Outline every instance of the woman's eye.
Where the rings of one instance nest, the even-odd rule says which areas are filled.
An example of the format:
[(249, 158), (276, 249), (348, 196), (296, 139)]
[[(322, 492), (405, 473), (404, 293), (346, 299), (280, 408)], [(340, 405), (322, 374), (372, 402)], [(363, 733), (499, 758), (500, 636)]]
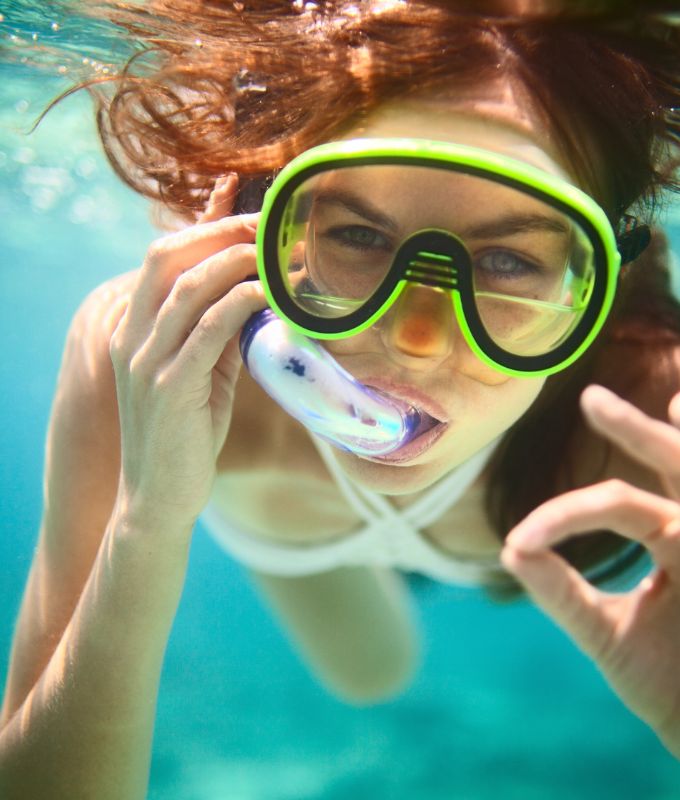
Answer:
[(391, 245), (387, 238), (377, 230), (369, 227), (358, 225), (333, 226), (323, 234), (334, 242), (360, 250), (390, 249)]
[(521, 277), (538, 273), (540, 270), (538, 266), (525, 258), (509, 250), (495, 250), (483, 254), (475, 259), (475, 268), (488, 277), (512, 278)]

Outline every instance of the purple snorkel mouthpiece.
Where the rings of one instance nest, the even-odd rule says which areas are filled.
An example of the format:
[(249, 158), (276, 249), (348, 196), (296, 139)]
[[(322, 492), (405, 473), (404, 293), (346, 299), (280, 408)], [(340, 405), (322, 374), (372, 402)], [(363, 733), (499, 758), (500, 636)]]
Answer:
[(360, 455), (379, 456), (395, 452), (421, 432), (426, 415), (406, 403), (360, 383), (333, 359), (321, 345), (298, 332), (281, 320), (268, 308), (253, 315), (244, 326), (240, 340), (241, 355), (250, 374), (274, 400), (290, 414), (317, 435), (337, 447)]

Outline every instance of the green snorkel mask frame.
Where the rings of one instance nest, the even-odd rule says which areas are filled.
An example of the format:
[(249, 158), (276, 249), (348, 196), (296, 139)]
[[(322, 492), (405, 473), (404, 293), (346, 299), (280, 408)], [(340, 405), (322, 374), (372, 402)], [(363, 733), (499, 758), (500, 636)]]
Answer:
[[(608, 217), (592, 198), (568, 182), (518, 160), (483, 149), (444, 142), (407, 138), (341, 140), (312, 148), (293, 160), (278, 174), (265, 196), (256, 240), (258, 270), (270, 307), (296, 330), (314, 339), (341, 339), (362, 332), (382, 317), (409, 284), (424, 284), (449, 294), (453, 312), (467, 344), (482, 362), (513, 377), (549, 375), (570, 366), (589, 347), (604, 324), (613, 302), (622, 259), (620, 248)], [(388, 270), (370, 295), (359, 301), (342, 299), (332, 314), (316, 314), (313, 305), (301, 303), (290, 272), (291, 248), (305, 238), (296, 228), (305, 227), (296, 210), (296, 193), (308, 180), (332, 170), (375, 165), (426, 167), (487, 179), (540, 201), (574, 223), (587, 240), (592, 273), (586, 282), (572, 275), (571, 292), (578, 288), (579, 300), (568, 310), (578, 314), (578, 321), (550, 351), (526, 354), (506, 350), (489, 335), (479, 313), (470, 254), (456, 233), (436, 227), (420, 229), (401, 242)], [(622, 241), (626, 260), (632, 260), (648, 241), (639, 228), (633, 241)], [(524, 298), (520, 302), (527, 306), (552, 304)], [(330, 306), (337, 298), (327, 298)]]

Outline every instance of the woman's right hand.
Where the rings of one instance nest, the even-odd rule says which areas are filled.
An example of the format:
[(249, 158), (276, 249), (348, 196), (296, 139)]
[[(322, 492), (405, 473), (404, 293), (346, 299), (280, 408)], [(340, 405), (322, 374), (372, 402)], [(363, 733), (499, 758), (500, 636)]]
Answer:
[(252, 313), (267, 305), (260, 282), (246, 279), (256, 274), (255, 235), (258, 214), (215, 219), (214, 207), (195, 226), (159, 239), (149, 249), (126, 310), (111, 339), (110, 350), (115, 372), (121, 431), (121, 470), (117, 502), (118, 510), (139, 520), (190, 527), (207, 502), (215, 475), (216, 461), (225, 441), (230, 423), (235, 386), (241, 363), (238, 347), (239, 330)]

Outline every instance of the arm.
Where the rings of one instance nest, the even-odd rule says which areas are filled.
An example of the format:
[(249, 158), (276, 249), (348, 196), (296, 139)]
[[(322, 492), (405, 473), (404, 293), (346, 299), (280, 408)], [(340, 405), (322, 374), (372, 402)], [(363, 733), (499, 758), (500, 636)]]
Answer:
[(319, 574), (295, 578), (258, 574), (253, 575), (256, 583), (298, 649), (323, 684), (346, 701), (360, 705), (383, 701), (403, 689), (417, 669), (419, 654), (419, 636), (407, 590), (401, 576), (391, 571), (364, 567), (346, 567)]
[[(187, 546), (157, 548), (163, 559), (147, 550), (145, 560), (135, 556), (133, 548), (120, 545), (134, 523), (114, 508), (119, 475), (119, 436), (113, 372), (108, 354), (108, 338), (122, 313), (131, 278), (126, 276), (92, 294), (77, 314), (69, 334), (47, 439), (44, 514), (38, 545), (18, 623), (2, 716), (0, 740), (0, 783), (5, 797), (109, 795), (106, 790), (131, 797), (143, 797), (153, 721), (153, 706), (164, 645), (180, 591)], [(146, 575), (157, 575), (159, 592), (150, 595)], [(144, 531), (147, 538), (165, 535), (171, 541), (172, 531)], [(188, 540), (188, 530), (175, 533), (175, 541)], [(111, 670), (114, 657), (120, 668)]]
[(45, 515), (17, 631), (0, 730), (0, 793), (5, 798), (141, 798), (145, 797), (159, 676), (165, 647), (183, 585), (192, 526), (210, 491), (217, 456), (226, 438), (238, 365), (236, 334), (247, 317), (264, 303), (258, 286), (239, 284), (253, 269), (253, 220), (235, 218), (199, 226), (163, 239), (152, 248), (131, 289), (130, 300), (112, 308), (105, 289), (85, 304), (72, 326), (54, 406), (47, 449)]

